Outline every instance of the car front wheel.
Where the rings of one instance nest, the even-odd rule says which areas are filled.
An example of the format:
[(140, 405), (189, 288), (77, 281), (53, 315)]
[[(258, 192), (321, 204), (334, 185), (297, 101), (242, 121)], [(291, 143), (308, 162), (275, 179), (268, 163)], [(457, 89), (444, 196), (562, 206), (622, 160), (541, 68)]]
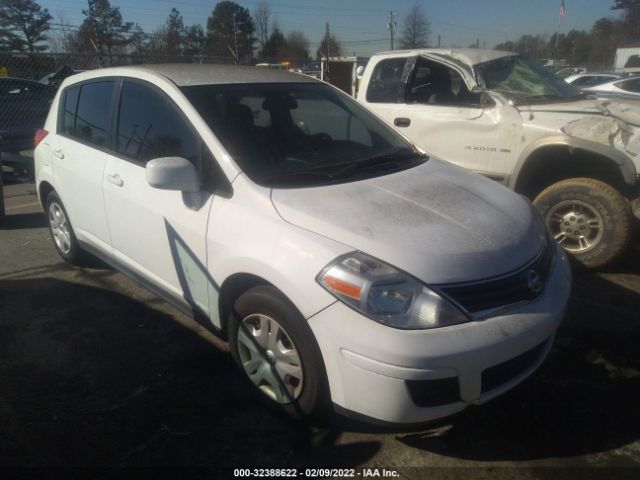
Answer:
[(612, 262), (626, 249), (630, 242), (633, 218), (628, 202), (618, 191), (606, 183), (591, 178), (575, 178), (558, 182), (548, 187), (537, 196), (533, 202), (543, 216), (546, 225), (557, 243), (584, 265), (590, 268), (602, 267)]
[(304, 318), (285, 296), (272, 286), (262, 285), (250, 289), (237, 299), (229, 323), (229, 338), (232, 355), (250, 381), (271, 403), (279, 406), (292, 416), (297, 418), (323, 415), (327, 411), (328, 399), (328, 389), (324, 365), (319, 348), (311, 331)]

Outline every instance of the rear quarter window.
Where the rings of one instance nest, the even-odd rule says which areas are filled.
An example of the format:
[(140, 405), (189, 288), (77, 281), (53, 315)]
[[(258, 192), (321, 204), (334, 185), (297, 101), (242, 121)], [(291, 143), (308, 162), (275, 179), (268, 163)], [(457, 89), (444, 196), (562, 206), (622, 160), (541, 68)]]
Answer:
[(62, 104), (61, 125), (59, 131), (66, 135), (73, 136), (74, 132), (78, 100), (80, 91), (80, 87), (73, 87), (66, 90), (62, 100)]

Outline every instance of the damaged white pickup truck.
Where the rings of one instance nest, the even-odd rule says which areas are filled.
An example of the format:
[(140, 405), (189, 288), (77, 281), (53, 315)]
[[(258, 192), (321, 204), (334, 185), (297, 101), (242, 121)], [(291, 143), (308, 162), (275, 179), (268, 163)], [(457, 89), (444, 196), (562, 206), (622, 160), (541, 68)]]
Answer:
[(629, 101), (625, 103), (590, 99), (531, 59), (509, 52), (474, 49), (424, 49), (381, 53), (372, 57), (363, 74), (357, 99), (401, 132), (417, 145), (428, 152), (487, 176), (530, 198), (543, 214), (546, 223), (558, 243), (588, 267), (601, 267), (611, 262), (623, 252), (631, 240), (635, 214), (640, 219), (640, 102)]

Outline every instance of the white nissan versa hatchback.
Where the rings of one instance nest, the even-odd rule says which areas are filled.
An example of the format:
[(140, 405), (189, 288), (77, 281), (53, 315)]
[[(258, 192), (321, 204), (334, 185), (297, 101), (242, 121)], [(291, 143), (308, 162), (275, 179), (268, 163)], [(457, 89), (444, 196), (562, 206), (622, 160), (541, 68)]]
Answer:
[(485, 178), (423, 153), (352, 99), (331, 86), (300, 74), (245, 67), (194, 65), (165, 65), (113, 68), (77, 74), (63, 81), (43, 129), (36, 136), (37, 188), (58, 253), (68, 262), (77, 262), (87, 252), (100, 257), (228, 338), (233, 356), (252, 383), (267, 397), (294, 415), (311, 415), (329, 408), (364, 419), (398, 423), (425, 422), (489, 400), (519, 383), (539, 366), (549, 350), (569, 297), (571, 278), (566, 255), (548, 238), (539, 215), (526, 199)]

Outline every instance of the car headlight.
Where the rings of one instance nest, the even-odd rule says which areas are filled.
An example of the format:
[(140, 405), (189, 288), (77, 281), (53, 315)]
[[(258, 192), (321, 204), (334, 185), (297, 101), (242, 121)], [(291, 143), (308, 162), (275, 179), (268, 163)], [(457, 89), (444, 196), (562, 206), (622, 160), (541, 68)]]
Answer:
[(371, 319), (389, 326), (402, 329), (428, 329), (458, 324), (470, 321), (469, 317), (451, 303), (412, 277), (387, 264), (360, 252), (354, 252), (337, 258), (320, 273), (317, 279), (322, 286), (344, 303)]

